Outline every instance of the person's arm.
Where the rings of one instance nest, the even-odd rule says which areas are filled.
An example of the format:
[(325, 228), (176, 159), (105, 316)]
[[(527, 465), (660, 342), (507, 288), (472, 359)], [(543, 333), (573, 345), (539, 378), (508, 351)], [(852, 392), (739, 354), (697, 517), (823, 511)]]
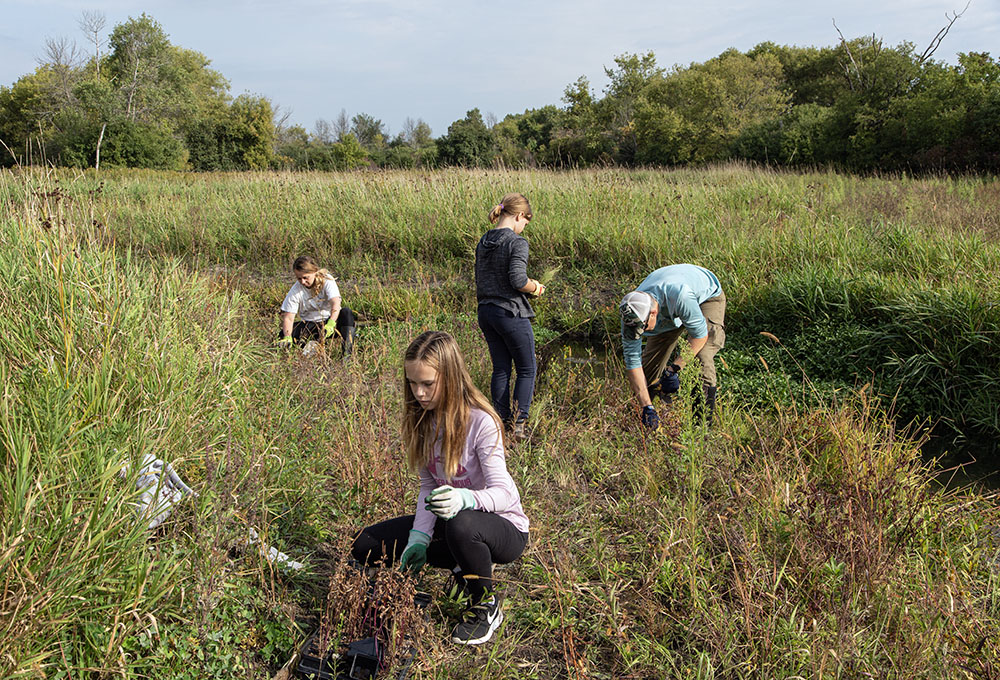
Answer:
[(522, 238), (510, 242), (510, 255), (508, 265), (508, 276), (510, 285), (517, 290), (531, 295), (538, 296), (544, 292), (544, 287), (539, 281), (529, 278), (526, 273), (529, 250), (527, 241)]
[[(693, 354), (697, 355), (707, 343), (708, 325), (694, 292), (686, 287), (677, 298), (676, 314), (687, 332), (687, 337)], [(683, 368), (685, 361), (679, 357), (674, 363)]]
[(624, 324), (622, 324), (622, 348), (626, 374), (633, 392), (641, 406), (651, 405), (651, 401), (645, 379), (644, 373), (641, 366), (642, 342), (641, 338), (632, 339), (626, 338)]
[(280, 320), (282, 336), (286, 338), (291, 337), (294, 324), (294, 320), (299, 308), (301, 295), (297, 291), (296, 285), (293, 285), (285, 297), (282, 303), (281, 308)]
[[(707, 335), (699, 338), (694, 338), (688, 337), (688, 341), (692, 352), (695, 356), (702, 350), (707, 342)], [(683, 368), (686, 363), (682, 357), (678, 357), (673, 361), (679, 368)]]
[(520, 291), (538, 297), (545, 291), (545, 286), (535, 279), (528, 279), (528, 282), (522, 287), (517, 289)]
[(335, 325), (339, 316), (342, 306), (341, 296), (331, 298), (331, 315), (328, 321)]
[(625, 328), (623, 323), (622, 328), (622, 341), (626, 375), (633, 393), (641, 406), (640, 421), (644, 426), (655, 430), (658, 426), (659, 419), (652, 402), (641, 363), (642, 343), (640, 338), (631, 339), (625, 337)]
[(341, 298), (339, 288), (334, 280), (328, 280), (324, 285), (323, 292), (329, 302), (330, 315), (327, 319), (324, 326), (325, 336), (328, 339), (337, 333), (336, 326), (342, 306)]
[(653, 403), (649, 394), (644, 372), (640, 365), (640, 367), (626, 370), (626, 374), (633, 392), (641, 407), (649, 406)]
[(408, 539), (400, 558), (401, 568), (412, 573), (419, 572), (427, 561), (427, 548), (432, 541), (436, 518), (432, 512), (425, 508), (425, 499), (429, 491), (434, 485), (434, 481), (424, 465), (419, 471), (420, 481), (420, 490), (418, 494), (416, 512), (412, 528), (408, 533)]
[(475, 454), (479, 460), (484, 479), (485, 488), (471, 491), (476, 502), (475, 509), (490, 512), (501, 512), (516, 506), (520, 499), (519, 493), (514, 482), (507, 469), (502, 437), (499, 428), (492, 417), (486, 416), (480, 422), (479, 426), (470, 430), (469, 436), (475, 438), (473, 446)]
[(280, 316), (282, 337), (291, 337), (294, 323), (294, 319), (296, 315), (294, 312), (286, 312), (282, 311)]
[(436, 521), (436, 517), (431, 511), (426, 508), (426, 497), (437, 485), (426, 466), (422, 466), (419, 471), (420, 487), (417, 499), (415, 516), (413, 529), (422, 532), (428, 536), (433, 536), (434, 526)]

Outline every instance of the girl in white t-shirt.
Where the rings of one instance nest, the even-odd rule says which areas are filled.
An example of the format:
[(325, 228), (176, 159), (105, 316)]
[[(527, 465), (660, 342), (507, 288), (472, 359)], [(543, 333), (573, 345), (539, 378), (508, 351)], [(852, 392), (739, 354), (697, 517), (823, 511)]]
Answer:
[[(279, 331), (279, 344), (304, 346), (308, 340), (326, 341), (338, 334), (343, 340), (343, 354), (346, 359), (351, 353), (355, 332), (355, 316), (349, 308), (342, 306), (340, 291), (333, 276), (325, 269), (321, 269), (311, 256), (300, 256), (293, 263), (293, 273), (296, 280), (281, 304), (281, 327)], [(294, 320), (297, 314), (301, 320)]]

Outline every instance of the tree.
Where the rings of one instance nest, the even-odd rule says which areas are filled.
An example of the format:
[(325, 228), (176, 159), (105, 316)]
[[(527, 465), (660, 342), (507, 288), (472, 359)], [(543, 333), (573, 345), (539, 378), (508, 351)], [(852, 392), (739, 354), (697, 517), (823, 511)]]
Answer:
[(559, 159), (553, 152), (551, 147), (554, 134), (563, 124), (564, 112), (551, 104), (539, 109), (528, 110), (521, 114), (510, 114), (493, 129), (499, 150), (499, 158), (507, 165), (549, 165), (557, 163)]
[(341, 110), (337, 117), (333, 122), (333, 135), (335, 141), (343, 141), (346, 135), (350, 133), (350, 120), (345, 109), (341, 109)]
[(468, 110), (465, 118), (455, 121), (449, 126), (447, 134), (438, 140), (438, 152), (440, 161), (444, 164), (468, 167), (484, 167), (493, 163), (495, 155), (495, 146), (494, 137), (486, 126), (479, 109)]
[(425, 147), (433, 143), (432, 134), (432, 129), (426, 122), (419, 118), (415, 122), (412, 118), (407, 117), (404, 122), (401, 134), (402, 141), (415, 149)]
[[(184, 170), (187, 158), (187, 153), (183, 145), (170, 128), (162, 124), (137, 122), (126, 119), (120, 119), (108, 127), (107, 141), (104, 150), (106, 164), (113, 166), (177, 170)], [(85, 152), (92, 148), (88, 143)]]
[(661, 81), (665, 70), (657, 66), (654, 53), (648, 52), (642, 55), (626, 54), (615, 57), (615, 68), (605, 68), (605, 73), (611, 82), (605, 90), (605, 97), (597, 108), (598, 118), (613, 136), (616, 142), (616, 154), (620, 162), (631, 164), (635, 160), (638, 144), (636, 135), (635, 120), (636, 107), (646, 88), (652, 83)]
[(314, 126), (313, 137), (317, 142), (327, 144), (333, 143), (336, 139), (333, 126), (331, 123), (323, 119), (317, 119)]
[(340, 170), (347, 170), (365, 167), (369, 164), (368, 154), (365, 149), (353, 133), (347, 133), (342, 140), (337, 142), (332, 145), (332, 156), (334, 168)]
[(74, 88), (81, 78), (80, 63), (80, 55), (75, 43), (65, 38), (48, 38), (45, 42), (45, 53), (47, 61), (43, 62), (52, 72), (53, 77), (50, 81), (52, 88), (50, 93), (53, 101), (57, 103), (60, 108), (75, 104)]
[(350, 131), (356, 138), (360, 144), (370, 152), (379, 150), (384, 146), (387, 132), (381, 120), (376, 119), (372, 116), (364, 113), (359, 113), (352, 118)]
[(742, 131), (749, 126), (775, 118), (788, 109), (789, 94), (784, 90), (780, 63), (771, 53), (750, 57), (735, 50), (729, 50), (705, 63), (676, 69), (668, 76), (652, 83), (644, 90), (637, 108), (635, 128), (640, 161), (650, 163), (672, 163), (713, 161), (728, 158), (733, 143)]
[(587, 165), (610, 162), (614, 149), (614, 140), (612, 134), (598, 121), (597, 104), (588, 79), (582, 76), (565, 89), (562, 100), (566, 105), (560, 126), (553, 131), (549, 146), (550, 150), (551, 163), (558, 165)]
[(110, 38), (109, 76), (119, 87), (124, 99), (123, 106), (125, 118), (132, 121), (151, 116), (158, 108), (165, 94), (158, 88), (160, 68), (166, 63), (169, 42), (160, 25), (143, 13), (138, 19), (131, 19), (115, 27)]
[(228, 129), (228, 134), (233, 154), (238, 160), (237, 168), (257, 170), (268, 168), (273, 154), (275, 137), (275, 129), (272, 103), (267, 98), (244, 94), (235, 99), (230, 109), (230, 123)]
[(104, 41), (101, 35), (106, 25), (106, 18), (103, 13), (96, 11), (84, 11), (77, 21), (80, 30), (87, 36), (89, 41), (94, 45), (94, 54), (93, 63), (95, 67), (95, 79), (100, 80), (101, 51)]
[(832, 108), (814, 103), (805, 103), (792, 107), (785, 115), (751, 124), (742, 130), (733, 145), (733, 153), (738, 157), (766, 164), (795, 165), (810, 165), (825, 161), (827, 155), (829, 121), (832, 114)]

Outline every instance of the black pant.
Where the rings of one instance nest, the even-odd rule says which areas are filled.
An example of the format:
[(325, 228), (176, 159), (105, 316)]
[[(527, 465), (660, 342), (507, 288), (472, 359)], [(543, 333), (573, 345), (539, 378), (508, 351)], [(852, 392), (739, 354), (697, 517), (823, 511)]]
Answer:
[[(431, 542), (427, 550), (428, 563), (436, 567), (452, 569), (456, 566), (461, 568), (463, 575), (477, 575), (477, 579), (466, 580), (474, 603), (480, 601), (486, 592), (493, 589), (492, 563), (509, 563), (518, 558), (526, 547), (528, 535), (517, 530), (512, 523), (494, 513), (467, 509), (460, 512), (448, 522), (438, 518), (435, 523)], [(387, 565), (399, 560), (407, 544), (409, 532), (413, 527), (414, 514), (387, 520), (363, 529), (354, 540), (351, 553), (355, 559), (368, 565), (381, 564)]]
[[(326, 321), (304, 321), (300, 320), (294, 322), (291, 336), (297, 345), (303, 346), (310, 340), (325, 340), (325, 327)], [(355, 315), (348, 307), (342, 307), (335, 326), (341, 338), (347, 338), (347, 329), (356, 325)], [(279, 330), (279, 338), (284, 337), (282, 331)]]
[[(515, 317), (512, 312), (493, 304), (483, 304), (478, 307), (478, 322), (487, 343), (493, 366), (490, 391), (492, 404), (502, 421), (527, 421), (533, 395), (536, 371), (535, 346), (532, 324), (529, 318)], [(517, 417), (512, 418), (510, 381), (512, 370), (512, 362), (517, 374), (513, 391), (513, 403)]]

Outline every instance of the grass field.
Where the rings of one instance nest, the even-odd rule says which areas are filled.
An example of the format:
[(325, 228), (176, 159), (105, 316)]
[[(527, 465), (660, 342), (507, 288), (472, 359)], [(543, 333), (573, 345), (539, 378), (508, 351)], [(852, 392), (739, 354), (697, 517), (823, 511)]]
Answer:
[[(401, 350), (421, 330), (441, 327), (457, 336), (478, 385), (488, 385), (489, 361), (473, 315), (472, 252), (490, 208), (506, 190), (522, 190), (532, 201), (530, 272), (560, 267), (538, 307), (536, 337), (549, 356), (537, 386), (533, 438), (507, 454), (532, 522), (531, 545), (522, 560), (503, 571), (508, 619), (498, 641), (472, 651), (443, 643), (450, 622), (435, 602), (412, 678), (992, 677), (1000, 673), (1000, 516), (995, 497), (971, 489), (941, 492), (922, 463), (909, 419), (996, 436), (1000, 428), (1000, 182), (971, 178), (857, 178), (828, 173), (780, 174), (729, 166), (698, 171), (356, 173), (327, 175), (4, 172), (0, 177), (0, 353), (0, 677), (272, 677), (323, 616), (344, 540), (366, 523), (411, 510), (417, 484), (405, 471), (398, 439)], [(615, 302), (655, 267), (685, 260), (716, 271), (730, 298), (718, 428), (706, 434), (683, 404), (669, 413), (665, 431), (649, 437), (638, 429), (616, 345)], [(337, 274), (346, 301), (363, 319), (353, 363), (285, 354), (270, 346), (292, 258), (309, 251)], [(198, 492), (152, 535), (134, 524), (127, 485), (114, 477), (124, 461), (147, 453), (166, 458)], [(244, 540), (248, 525), (309, 566), (308, 573), (279, 572)], [(587, 363), (563, 361), (563, 341), (583, 338), (610, 351)]]

